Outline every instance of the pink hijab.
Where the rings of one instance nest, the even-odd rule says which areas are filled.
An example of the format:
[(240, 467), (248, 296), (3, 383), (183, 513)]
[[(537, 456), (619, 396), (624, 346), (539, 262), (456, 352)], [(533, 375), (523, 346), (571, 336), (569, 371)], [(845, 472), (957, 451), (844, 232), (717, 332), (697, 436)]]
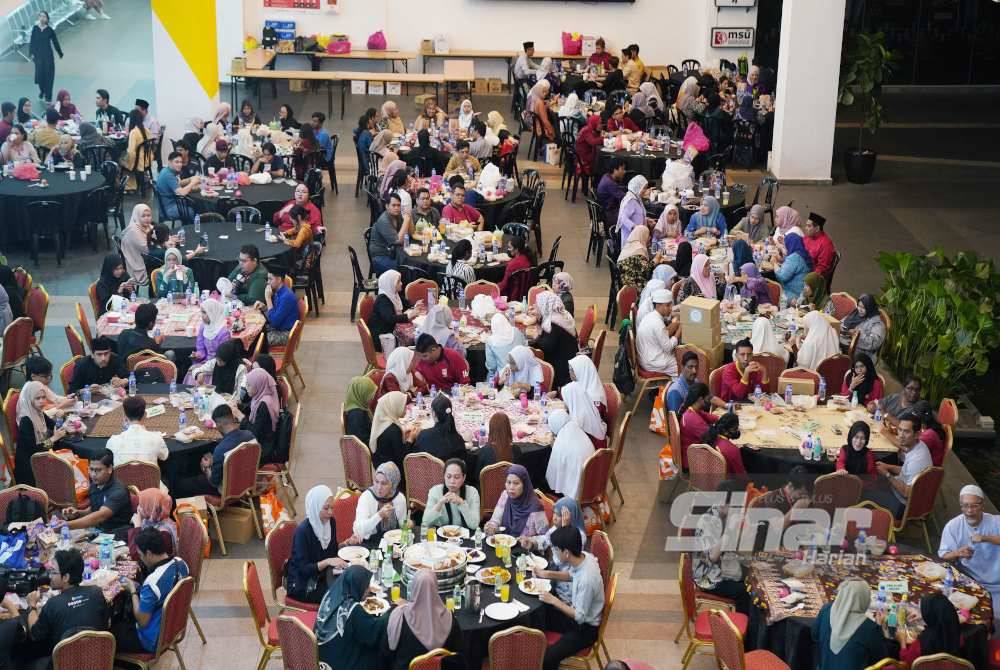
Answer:
[(426, 649), (433, 649), (443, 646), (452, 628), (453, 614), (447, 610), (438, 593), (437, 580), (435, 573), (428, 569), (417, 570), (409, 589), (409, 602), (398, 607), (390, 614), (387, 629), (388, 643), (390, 650), (396, 650), (400, 640), (404, 619), (413, 634)]
[(692, 263), (690, 277), (696, 282), (700, 289), (703, 297), (714, 299), (718, 296), (714, 279), (711, 274), (707, 277), (703, 276), (704, 269), (709, 264), (709, 257), (704, 254), (697, 254)]
[(799, 212), (788, 206), (781, 206), (776, 212), (775, 219), (778, 229), (782, 234), (786, 234), (794, 228), (801, 228), (802, 221)]
[(261, 368), (252, 368), (246, 377), (246, 385), (251, 397), (250, 416), (250, 421), (253, 422), (262, 403), (266, 407), (271, 417), (272, 429), (276, 429), (280, 405), (275, 382), (268, 372)]

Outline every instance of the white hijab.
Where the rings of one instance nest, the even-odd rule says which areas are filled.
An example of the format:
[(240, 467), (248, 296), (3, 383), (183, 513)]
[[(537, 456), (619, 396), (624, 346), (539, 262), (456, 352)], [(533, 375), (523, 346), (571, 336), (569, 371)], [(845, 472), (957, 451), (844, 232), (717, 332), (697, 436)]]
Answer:
[(511, 370), (511, 373), (507, 381), (508, 384), (528, 384), (541, 383), (543, 380), (543, 375), (540, 363), (531, 350), (527, 346), (522, 345), (512, 348), (508, 355), (513, 360), (517, 367), (516, 371)]
[(202, 308), (209, 317), (209, 324), (203, 324), (203, 337), (208, 340), (212, 340), (226, 327), (225, 310), (224, 306), (220, 301), (213, 298), (209, 298), (202, 302)]
[(19, 424), (22, 417), (28, 417), (33, 426), (36, 441), (39, 445), (46, 439), (48, 432), (44, 414), (34, 406), (34, 400), (40, 395), (46, 395), (46, 386), (39, 381), (27, 381), (22, 388), (16, 406), (16, 420)]
[(140, 219), (144, 212), (151, 209), (146, 204), (140, 203), (134, 206), (129, 224), (126, 228), (122, 237), (121, 248), (128, 274), (143, 286), (149, 283), (142, 254), (149, 252), (147, 234), (143, 231)]
[(433, 305), (429, 310), (424, 321), (423, 327), (421, 330), (425, 333), (430, 334), (441, 347), (446, 347), (449, 340), (453, 334), (451, 326), (452, 318), (452, 313), (449, 307), (438, 305)]
[(606, 425), (600, 416), (586, 388), (578, 382), (570, 382), (562, 387), (561, 396), (573, 421), (582, 428), (584, 432), (598, 440), (606, 439)]
[(400, 391), (393, 391), (386, 394), (379, 399), (373, 416), (369, 442), (369, 447), (373, 452), (377, 447), (377, 440), (385, 429), (394, 424), (401, 427), (400, 420), (405, 413), (407, 395)]
[(320, 518), (320, 512), (328, 499), (333, 497), (333, 493), (327, 485), (318, 485), (308, 491), (305, 501), (305, 510), (309, 524), (324, 550), (328, 547), (332, 539), (332, 528), (329, 520), (324, 522)]
[(582, 355), (578, 355), (569, 360), (568, 364), (575, 378), (576, 383), (580, 384), (585, 390), (592, 402), (601, 404), (607, 406), (607, 398), (605, 389), (599, 377), (598, 372), (592, 361), (588, 356)]
[(560, 118), (563, 118), (579, 116), (583, 114), (583, 106), (576, 93), (572, 92), (567, 97), (563, 104), (560, 108), (558, 114)]
[(804, 319), (804, 325), (808, 330), (806, 337), (799, 349), (796, 362), (797, 366), (815, 370), (822, 361), (830, 356), (840, 353), (839, 339), (837, 334), (821, 312), (813, 311), (807, 314)]
[(864, 623), (871, 598), (870, 586), (865, 582), (859, 579), (848, 579), (840, 584), (837, 595), (831, 608), (830, 617), (831, 627), (830, 650), (836, 655), (840, 652), (860, 626)]
[(753, 346), (753, 354), (767, 353), (776, 355), (782, 358), (787, 364), (789, 353), (787, 349), (779, 343), (775, 335), (771, 321), (764, 317), (757, 317), (753, 323), (752, 327), (751, 342)]
[(514, 341), (515, 335), (515, 328), (512, 326), (503, 313), (497, 312), (492, 317), (490, 322), (491, 332), (487, 340), (489, 345), (498, 348), (509, 346)]
[(390, 354), (386, 360), (386, 374), (393, 374), (397, 381), (400, 389), (404, 393), (409, 391), (413, 384), (412, 374), (410, 368), (414, 355), (414, 351), (406, 347), (396, 347)]
[(397, 283), (401, 278), (401, 274), (395, 270), (387, 270), (378, 277), (378, 287), (380, 295), (385, 295), (392, 303), (395, 309), (396, 313), (402, 313), (403, 309), (401, 300), (396, 288)]
[(550, 488), (567, 496), (576, 497), (585, 462), (595, 451), (592, 442), (584, 431), (570, 416), (565, 410), (560, 409), (552, 412), (549, 417), (549, 427), (556, 436), (552, 449), (546, 472), (546, 479)]
[[(460, 105), (458, 115), (458, 124), (460, 129), (468, 130), (469, 127), (475, 115), (471, 100), (469, 99), (463, 99)], [(468, 113), (464, 112), (466, 103), (468, 103), (470, 111)]]
[(223, 137), (223, 128), (219, 123), (209, 122), (205, 127), (202, 139), (198, 141), (197, 151), (207, 159), (215, 155), (216, 151), (215, 146), (216, 141)]
[(538, 71), (541, 76), (548, 74), (553, 71), (553, 62), (551, 57), (544, 57), (539, 65), (539, 69)]
[(245, 126), (237, 132), (237, 146), (233, 151), (238, 154), (253, 158), (255, 154), (255, 148), (252, 134), (249, 127)]

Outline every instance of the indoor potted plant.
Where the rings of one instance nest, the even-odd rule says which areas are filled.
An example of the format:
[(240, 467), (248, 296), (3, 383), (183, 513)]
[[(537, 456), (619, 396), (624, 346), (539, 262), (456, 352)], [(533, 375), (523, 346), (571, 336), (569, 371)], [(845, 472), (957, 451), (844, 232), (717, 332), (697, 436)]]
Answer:
[(866, 129), (874, 136), (883, 119), (883, 111), (880, 101), (883, 80), (894, 68), (900, 56), (886, 48), (883, 32), (872, 34), (860, 33), (854, 37), (842, 61), (838, 93), (838, 102), (847, 107), (859, 102), (862, 107), (862, 121), (859, 127), (858, 145), (847, 149), (844, 157), (845, 171), (849, 182), (862, 184), (870, 182), (875, 166), (877, 154), (873, 149), (863, 147), (863, 134)]

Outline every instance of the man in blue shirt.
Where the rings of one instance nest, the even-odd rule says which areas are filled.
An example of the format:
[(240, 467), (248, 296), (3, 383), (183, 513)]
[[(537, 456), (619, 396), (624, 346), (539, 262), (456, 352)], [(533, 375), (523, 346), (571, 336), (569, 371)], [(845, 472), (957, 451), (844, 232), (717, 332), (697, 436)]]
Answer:
[(324, 153), (324, 160), (328, 163), (332, 160), (334, 148), (332, 142), (329, 132), (322, 127), (327, 117), (321, 112), (314, 112), (311, 117), (311, 122), (316, 140), (320, 148)]
[[(682, 356), (680, 373), (677, 379), (671, 384), (666, 397), (666, 403), (668, 411), (678, 412), (688, 393), (689, 388), (697, 379), (699, 363), (698, 354), (693, 351), (687, 351)], [(712, 395), (709, 402), (716, 407), (725, 407), (726, 403), (722, 399)]]
[(265, 291), (265, 302), (256, 302), (255, 307), (264, 314), (267, 322), (267, 339), (269, 345), (282, 345), (287, 343), (290, 331), (298, 319), (298, 302), (293, 291), (285, 285), (283, 269), (271, 268), (268, 271), (268, 281)]
[(132, 653), (155, 653), (159, 636), (163, 605), (167, 597), (180, 580), (188, 576), (189, 570), (185, 562), (179, 557), (170, 558), (165, 540), (160, 531), (152, 527), (147, 527), (139, 532), (135, 539), (141, 561), (149, 573), (139, 588), (132, 580), (124, 580), (125, 589), (130, 593), (134, 623), (126, 620), (115, 626), (114, 630), (118, 651)]
[(198, 183), (201, 178), (197, 175), (186, 178), (179, 178), (183, 167), (183, 160), (179, 152), (175, 151), (169, 155), (167, 165), (161, 169), (157, 177), (155, 187), (159, 201), (164, 211), (160, 212), (160, 219), (175, 220), (180, 218), (180, 213), (177, 201), (177, 196), (187, 196)]

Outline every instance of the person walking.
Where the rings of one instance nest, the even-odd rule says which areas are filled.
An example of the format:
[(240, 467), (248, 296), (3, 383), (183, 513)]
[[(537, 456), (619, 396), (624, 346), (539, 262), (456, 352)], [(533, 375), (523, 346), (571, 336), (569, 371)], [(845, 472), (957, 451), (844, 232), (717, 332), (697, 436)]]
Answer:
[(51, 103), (55, 71), (53, 48), (62, 60), (63, 52), (54, 30), (51, 26), (48, 11), (39, 11), (37, 24), (32, 29), (29, 50), (29, 54), (34, 63), (35, 69), (35, 82), (40, 88), (39, 98)]

